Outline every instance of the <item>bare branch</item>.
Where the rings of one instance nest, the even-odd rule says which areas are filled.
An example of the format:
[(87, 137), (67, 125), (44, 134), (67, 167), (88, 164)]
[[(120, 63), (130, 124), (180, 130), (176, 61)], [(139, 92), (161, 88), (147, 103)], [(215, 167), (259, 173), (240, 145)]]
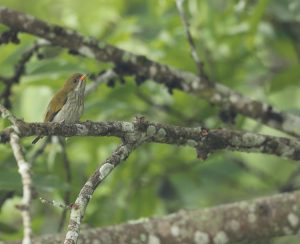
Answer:
[(122, 144), (112, 153), (110, 157), (106, 159), (104, 163), (99, 167), (87, 181), (81, 190), (76, 200), (71, 209), (70, 219), (68, 227), (68, 231), (66, 235), (65, 244), (69, 244), (76, 243), (79, 236), (80, 227), (81, 221), (85, 213), (85, 210), (91, 198), (93, 193), (99, 184), (101, 184), (106, 177), (110, 174), (112, 170), (128, 157), (129, 155), (142, 141), (131, 141), (125, 144)]
[(14, 43), (15, 44), (19, 44), (20, 41), (17, 36), (18, 33), (19, 32), (13, 29), (9, 29), (9, 30), (2, 32), (0, 36), (0, 45), (9, 43), (10, 42)]
[(97, 60), (107, 62), (111, 62), (115, 64), (115, 73), (123, 75), (134, 75), (137, 79), (142, 80), (150, 79), (165, 85), (169, 90), (178, 89), (200, 96), (213, 104), (223, 107), (228, 107), (239, 113), (254, 119), (259, 120), (264, 124), (282, 131), (294, 136), (300, 137), (300, 119), (298, 116), (280, 111), (267, 104), (253, 100), (236, 92), (221, 84), (215, 83), (213, 87), (207, 86), (205, 80), (196, 75), (166, 66), (148, 59), (143, 56), (130, 53), (92, 38), (87, 38), (72, 30), (66, 29), (60, 26), (52, 25), (37, 19), (32, 16), (2, 7), (0, 10), (0, 22), (10, 27), (45, 39), (56, 45), (73, 50), (78, 50), (79, 54)]
[(39, 198), (42, 203), (52, 205), (52, 206), (61, 208), (65, 210), (66, 209), (71, 209), (72, 206), (67, 205), (57, 202), (53, 200), (49, 200), (42, 197)]
[[(20, 137), (25, 137), (37, 135), (46, 136), (50, 136), (57, 135), (66, 137), (75, 136), (113, 136), (121, 138), (125, 138), (133, 133), (137, 133), (136, 135), (146, 137), (146, 142), (151, 142), (193, 147), (205, 158), (206, 155), (215, 151), (224, 149), (233, 151), (250, 152), (255, 152), (274, 155), (284, 158), (295, 160), (300, 160), (300, 142), (296, 140), (282, 137), (278, 137), (242, 131), (222, 129), (212, 129), (208, 131), (204, 128), (198, 127), (193, 128), (170, 125), (158, 123), (154, 123), (142, 119), (138, 123), (121, 121), (103, 122), (91, 122), (91, 121), (74, 124), (46, 123), (21, 123), (18, 128)], [(7, 139), (7, 135), (12, 132), (10, 127), (0, 133), (0, 142), (4, 143)]]
[[(96, 242), (100, 244), (113, 243), (132, 243), (136, 242), (141, 244), (154, 243), (208, 243), (233, 243), (250, 241), (254, 243), (259, 240), (292, 235), (298, 233), (300, 229), (300, 191), (289, 193), (279, 194), (249, 201), (244, 201), (223, 205), (216, 207), (190, 211), (180, 211), (166, 216), (155, 218), (146, 218), (122, 224), (109, 227), (88, 229), (82, 231), (77, 244), (91, 244)], [(61, 243), (63, 239), (62, 235), (50, 235), (34, 239), (34, 244), (52, 244)]]
[(17, 162), (22, 181), (23, 188), (23, 192), (22, 205), (18, 206), (22, 213), (24, 233), (23, 242), (23, 244), (31, 244), (32, 229), (31, 228), (31, 220), (30, 209), (32, 194), (31, 190), (32, 184), (30, 172), (30, 163), (26, 162), (24, 157), (22, 147), (21, 147), (18, 135), (16, 133), (12, 133), (10, 137), (10, 142), (13, 152), (15, 158)]
[(41, 46), (46, 45), (45, 41), (43, 44), (37, 43), (33, 44), (30, 48), (23, 53), (20, 59), (16, 65), (15, 66), (14, 74), (10, 77), (0, 77), (1, 79), (0, 80), (4, 81), (5, 85), (5, 89), (4, 90), (0, 95), (0, 99), (4, 99), (4, 106), (8, 108), (12, 107), (11, 106), (10, 98), (12, 86), (15, 84), (19, 83), (21, 77), (25, 72), (26, 71), (25, 67), (28, 62), (34, 54), (38, 51)]
[(206, 77), (203, 67), (204, 67), (204, 63), (201, 61), (199, 56), (198, 55), (195, 43), (189, 29), (189, 23), (185, 14), (184, 8), (183, 6), (184, 0), (175, 0), (180, 17), (183, 24), (186, 36), (190, 47), (191, 55), (194, 60), (195, 63), (198, 71), (198, 75), (203, 78)]
[(34, 165), (35, 162), (39, 156), (43, 155), (43, 154), (45, 150), (45, 149), (49, 143), (50, 141), (48, 137), (47, 139), (42, 142), (37, 150), (33, 151), (30, 156), (28, 156), (30, 162)]
[(15, 127), (18, 127), (18, 124), (19, 120), (7, 109), (2, 105), (0, 103), (0, 112), (3, 118), (7, 118)]
[(112, 70), (107, 70), (106, 72), (96, 77), (95, 81), (87, 86), (85, 90), (85, 96), (87, 96), (95, 90), (96, 90), (99, 85), (108, 81), (112, 79), (117, 77), (117, 74)]
[[(72, 179), (72, 175), (71, 171), (70, 162), (67, 154), (65, 142), (64, 140), (60, 140), (60, 143), (62, 148), (63, 164), (66, 176), (66, 182), (68, 185), (67, 189), (65, 190), (64, 197), (64, 203), (66, 204), (70, 204), (71, 188)], [(63, 228), (65, 223), (67, 211), (67, 209), (64, 209), (61, 216), (58, 228), (58, 231), (62, 231)]]

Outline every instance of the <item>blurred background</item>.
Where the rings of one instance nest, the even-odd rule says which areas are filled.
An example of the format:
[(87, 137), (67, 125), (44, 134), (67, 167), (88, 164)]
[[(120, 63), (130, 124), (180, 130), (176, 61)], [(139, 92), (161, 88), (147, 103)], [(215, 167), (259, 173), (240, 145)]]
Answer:
[[(205, 161), (197, 160), (194, 149), (165, 145), (152, 144), (142, 146), (114, 171), (96, 191), (88, 207), (84, 222), (87, 227), (105, 226), (149, 216), (160, 216), (183, 209), (196, 209), (298, 189), (300, 181), (300, 168), (294, 162), (271, 156), (222, 151), (213, 154)], [(204, 62), (206, 72), (210, 78), (254, 99), (269, 103), (282, 110), (300, 115), (300, 92), (299, 88), (300, 66), (300, 0), (247, 1), (243, 0), (188, 0), (185, 5), (186, 12), (199, 54)], [(58, 1), (48, 0), (0, 0), (1, 5), (22, 11), (49, 22), (74, 29), (87, 36), (93, 36), (100, 40), (137, 54), (144, 55), (158, 62), (195, 73), (197, 73), (174, 0), (129, 1), (111, 0), (92, 0), (86, 1), (62, 0)], [(205, 126), (209, 128), (233, 128), (275, 135), (284, 135), (279, 132), (264, 126), (258, 122), (213, 106), (200, 98), (175, 90), (171, 95), (164, 86), (148, 81), (138, 87), (132, 77), (125, 77), (124, 85), (117, 81), (103, 84), (85, 99), (85, 112), (81, 120), (103, 121), (108, 120), (123, 120), (130, 121), (137, 115), (144, 115), (148, 120), (186, 126)], [(66, 190), (70, 192), (69, 201), (73, 202), (85, 181), (97, 167), (116, 147), (120, 140), (115, 138), (93, 137), (72, 137), (67, 140), (67, 154), (71, 169), (71, 181), (67, 179), (65, 155), (58, 144), (49, 144), (41, 155), (34, 160), (32, 170), (34, 185), (39, 196), (60, 202), (64, 202)], [(99, 63), (94, 60), (69, 54), (67, 50), (50, 47), (41, 49), (26, 65), (26, 73), (18, 84), (13, 86), (10, 109), (17, 116), (28, 122), (41, 122), (48, 102), (54, 93), (72, 72), (97, 73), (113, 67), (110, 63)], [(19, 203), (22, 189), (17, 167), (9, 145), (0, 144), (0, 240), (20, 239), (22, 235), (22, 223), (19, 211), (14, 206)], [(63, 210), (43, 204), (36, 198), (32, 205), (34, 235), (57, 232)], [(19, 34), (21, 43), (0, 46), (0, 75), (9, 76), (13, 74), (15, 65), (25, 51), (32, 46), (36, 38), (25, 34)], [(31, 144), (32, 138), (23, 138), (28, 160), (43, 143)], [(297, 239), (279, 238), (261, 243), (298, 243)], [(6, 121), (0, 119), (0, 130), (9, 125)], [(0, 32), (7, 30), (4, 26), (0, 25)], [(4, 88), (3, 83), (0, 83), (0, 93)]]

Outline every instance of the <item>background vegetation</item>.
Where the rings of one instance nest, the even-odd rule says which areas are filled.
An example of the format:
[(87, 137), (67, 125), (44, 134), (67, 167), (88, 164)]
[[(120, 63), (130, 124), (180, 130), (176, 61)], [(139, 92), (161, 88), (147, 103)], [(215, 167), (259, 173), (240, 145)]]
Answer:
[[(117, 169), (95, 193), (89, 205), (84, 221), (89, 226), (106, 226), (146, 216), (160, 216), (181, 209), (196, 209), (275, 193), (279, 191), (297, 189), (300, 178), (294, 177), (298, 167), (294, 162), (271, 156), (256, 154), (235, 153), (223, 151), (212, 155), (205, 161), (197, 160), (194, 149), (152, 144), (143, 146), (133, 153), (128, 160)], [(300, 115), (300, 92), (299, 88), (300, 66), (300, 2), (296, 0), (251, 1), (215, 0), (210, 1), (188, 0), (186, 6), (190, 27), (200, 55), (205, 63), (205, 70), (212, 79), (257, 100), (267, 102), (280, 109)], [(197, 73), (174, 0), (129, 1), (105, 0), (76, 1), (66, 0), (54, 1), (46, 0), (36, 1), (0, 0), (2, 5), (25, 12), (47, 21), (75, 29), (84, 34), (171, 66)], [(131, 120), (137, 115), (142, 115), (153, 121), (189, 126), (203, 125), (209, 128), (230, 127), (278, 135), (279, 132), (263, 126), (258, 122), (238, 115), (234, 120), (225, 112), (196, 97), (176, 90), (171, 95), (164, 87), (149, 81), (137, 87), (133, 79), (127, 78), (125, 84), (116, 81), (113, 86), (102, 85), (86, 99), (83, 120), (101, 121), (106, 120)], [(46, 106), (54, 92), (61, 87), (64, 80), (73, 72), (98, 73), (112, 66), (82, 57), (70, 55), (66, 50), (50, 48), (41, 50), (40, 54), (47, 58), (39, 59), (36, 55), (26, 66), (26, 75), (22, 77), (20, 84), (14, 86), (11, 101), (13, 113), (27, 122), (42, 121)], [(32, 169), (34, 182), (39, 195), (62, 202), (66, 188), (71, 190), (71, 202), (75, 199), (85, 180), (112, 151), (118, 143), (118, 139), (108, 138), (74, 137), (67, 140), (67, 153), (71, 163), (72, 183), (67, 183), (61, 150), (57, 144), (48, 145), (44, 153), (35, 161)], [(0, 240), (20, 239), (22, 232), (21, 217), (14, 205), (19, 202), (21, 191), (21, 181), (9, 146), (0, 144)], [(36, 199), (32, 205), (34, 231), (36, 235), (56, 232), (62, 210), (44, 205)], [(28, 49), (35, 38), (20, 33), (21, 45), (8, 44), (0, 47), (1, 75), (8, 76), (13, 73), (14, 66), (24, 51)], [(32, 138), (27, 138), (22, 140), (31, 154), (40, 146), (31, 144)], [(0, 129), (9, 125), (0, 120)], [(0, 26), (0, 31), (6, 30), (5, 26)], [(0, 92), (4, 86), (0, 82)]]

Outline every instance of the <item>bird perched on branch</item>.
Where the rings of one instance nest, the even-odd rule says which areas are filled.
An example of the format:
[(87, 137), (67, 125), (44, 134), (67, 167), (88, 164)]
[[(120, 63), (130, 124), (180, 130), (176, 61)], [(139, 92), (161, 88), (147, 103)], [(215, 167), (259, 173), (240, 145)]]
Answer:
[[(62, 88), (54, 95), (49, 104), (44, 118), (44, 122), (56, 122), (73, 123), (79, 121), (80, 118), (83, 112), (84, 106), (84, 101), (85, 81), (87, 76), (79, 73), (75, 73), (67, 80)], [(42, 138), (42, 136), (37, 136), (32, 142), (34, 145), (38, 140)]]

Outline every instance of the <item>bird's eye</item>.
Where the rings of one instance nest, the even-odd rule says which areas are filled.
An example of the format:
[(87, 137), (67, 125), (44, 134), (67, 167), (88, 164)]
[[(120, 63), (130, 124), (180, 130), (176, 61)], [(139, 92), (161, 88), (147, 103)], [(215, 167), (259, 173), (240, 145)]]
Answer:
[(79, 80), (75, 79), (74, 78), (73, 83), (77, 83), (77, 81)]

